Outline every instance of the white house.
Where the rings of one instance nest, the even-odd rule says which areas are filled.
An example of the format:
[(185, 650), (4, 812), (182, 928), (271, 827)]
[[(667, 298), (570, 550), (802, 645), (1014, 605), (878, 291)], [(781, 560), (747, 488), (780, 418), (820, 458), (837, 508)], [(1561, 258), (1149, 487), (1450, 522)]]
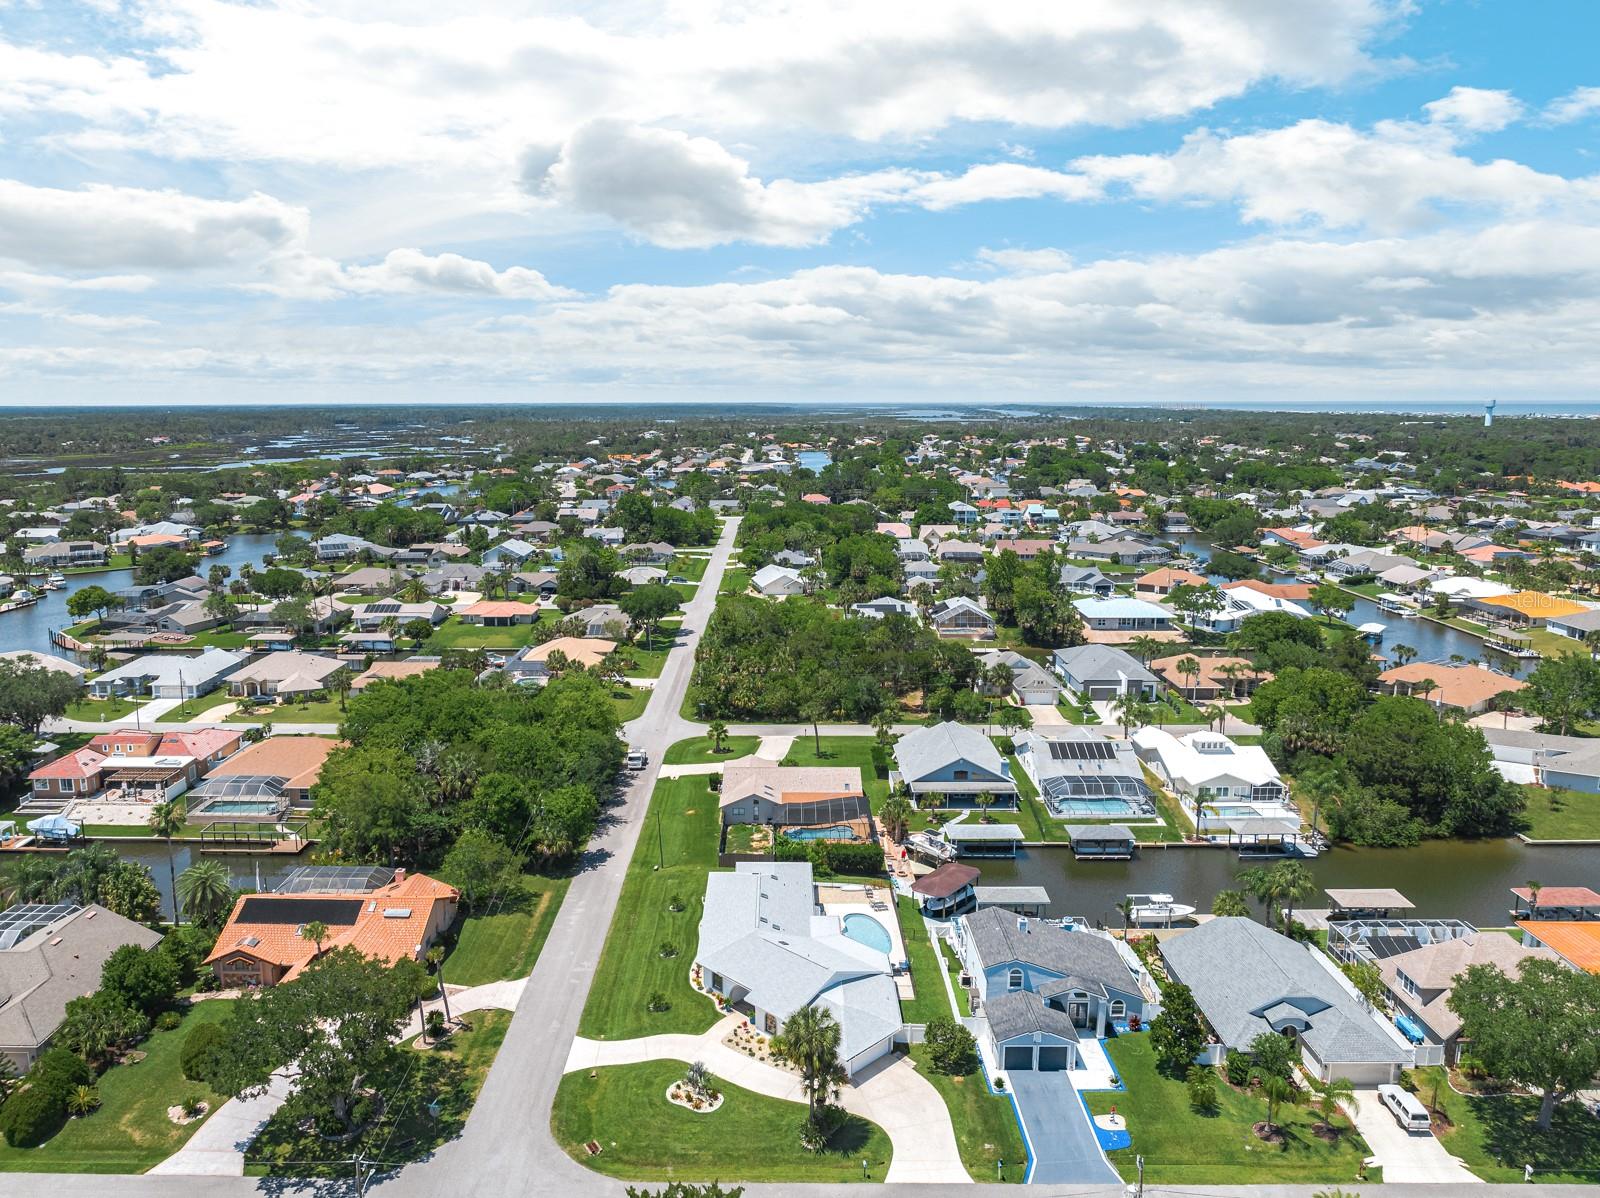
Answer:
[(1233, 825), (1254, 821), (1299, 821), (1298, 811), (1290, 804), (1288, 790), (1266, 752), (1258, 745), (1239, 745), (1222, 734), (1204, 730), (1177, 737), (1158, 727), (1148, 726), (1137, 731), (1132, 738), (1136, 753), (1183, 801), (1199, 831), (1240, 830)]
[[(851, 1075), (892, 1051), (904, 1028), (890, 956), (865, 940), (894, 944), (887, 927), (875, 920), (880, 937), (850, 936), (852, 915), (826, 915), (816, 897), (810, 863), (740, 862), (732, 872), (713, 872), (708, 876), (695, 963), (703, 987), (747, 1014), (760, 1032), (775, 1035), (795, 1012), (812, 1005), (828, 1009), (841, 1028), (840, 1060)], [(873, 920), (864, 904), (858, 917)]]
[(798, 571), (786, 567), (768, 564), (757, 571), (751, 578), (751, 585), (761, 595), (769, 597), (785, 597), (803, 594), (806, 588), (804, 581)]
[(188, 700), (208, 693), (244, 664), (247, 655), (213, 648), (193, 657), (164, 654), (146, 654), (107, 671), (91, 681), (90, 691), (94, 698), (148, 694), (151, 698)]

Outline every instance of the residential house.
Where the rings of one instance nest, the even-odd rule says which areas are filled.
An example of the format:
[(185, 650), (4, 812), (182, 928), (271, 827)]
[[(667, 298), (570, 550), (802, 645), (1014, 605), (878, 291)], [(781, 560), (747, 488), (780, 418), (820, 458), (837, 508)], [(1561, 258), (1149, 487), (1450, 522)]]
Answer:
[(91, 540), (62, 540), (51, 543), (38, 545), (31, 545), (24, 549), (22, 557), (24, 566), (30, 569), (47, 569), (56, 570), (100, 566), (106, 564), (108, 551), (104, 544)]
[(1033, 783), (1042, 801), (1057, 817), (1079, 817), (1105, 812), (1108, 799), (1123, 803), (1127, 816), (1152, 815), (1155, 811), (1155, 795), (1146, 781), (1132, 743), (1125, 739), (1111, 739), (1093, 728), (1065, 725), (1034, 729), (1014, 735), (1011, 742), (1019, 765)]
[(1580, 642), (1585, 642), (1591, 633), (1600, 632), (1600, 609), (1594, 609), (1563, 615), (1546, 617), (1545, 626), (1547, 630), (1561, 636)]
[(228, 679), (230, 695), (251, 699), (266, 699), (278, 702), (308, 697), (328, 690), (342, 671), (349, 673), (346, 664), (336, 658), (314, 653), (289, 651), (285, 652), (271, 652), (233, 672)]
[(768, 564), (755, 572), (751, 577), (752, 588), (758, 593), (767, 597), (786, 597), (804, 594), (807, 588), (804, 579), (796, 570), (775, 564)]
[(849, 610), (852, 615), (865, 618), (880, 619), (893, 615), (903, 616), (909, 619), (920, 622), (920, 612), (916, 604), (906, 600), (890, 596), (880, 598), (851, 605)]
[(516, 539), (508, 539), (485, 550), (479, 557), (483, 566), (491, 568), (511, 567), (518, 568), (537, 558), (540, 551), (535, 545)]
[[(1061, 683), (1050, 671), (1031, 659), (1010, 649), (993, 649), (976, 654), (985, 668), (1003, 665), (1012, 673), (1010, 692), (1022, 705), (1055, 705), (1061, 692)], [(979, 693), (994, 695), (999, 693), (986, 683), (978, 686)]]
[[(420, 960), (435, 940), (455, 922), (460, 896), (455, 888), (424, 875), (395, 869), (389, 882), (371, 887), (347, 888), (346, 873), (336, 867), (330, 871), (329, 889), (299, 889), (239, 897), (205, 963), (212, 967), (222, 988), (271, 986), (298, 976), (317, 956), (348, 946), (365, 956), (391, 964), (403, 959)], [(300, 930), (314, 921), (328, 928), (328, 937), (318, 944), (302, 935)]]
[(195, 657), (160, 654), (143, 655), (105, 672), (89, 683), (90, 694), (95, 698), (146, 696), (151, 698), (187, 700), (209, 693), (244, 664), (245, 655), (220, 649), (207, 649)]
[(615, 604), (597, 604), (584, 608), (577, 609), (567, 614), (564, 620), (569, 621), (575, 620), (579, 622), (583, 636), (589, 638), (609, 638), (614, 641), (623, 639), (632, 625), (630, 618)]
[(1145, 600), (1122, 597), (1102, 598), (1080, 598), (1073, 601), (1087, 628), (1094, 631), (1115, 632), (1173, 632), (1172, 614), (1167, 608)]
[(1104, 932), (1074, 929), (1015, 915), (996, 906), (958, 917), (952, 935), (976, 1014), (982, 1017), (995, 1061), (1006, 1071), (1070, 1071), (1083, 1065), (1078, 1046), (1083, 1039), (1100, 1039), (1135, 1020), (1141, 1021), (1160, 996), (1155, 983), (1133, 953)]
[(935, 602), (928, 612), (928, 623), (939, 635), (972, 639), (993, 639), (996, 631), (996, 622), (993, 616), (974, 600), (964, 596), (955, 596)]
[(1305, 1069), (1320, 1083), (1342, 1076), (1360, 1087), (1394, 1083), (1415, 1056), (1398, 1032), (1380, 1020), (1328, 958), (1313, 946), (1300, 944), (1247, 917), (1217, 917), (1193, 929), (1160, 941), (1159, 949), (1171, 979), (1187, 985), (1225, 1052), (1247, 1053), (1255, 1038), (1267, 1032), (1286, 1036), (1298, 1044)]
[(1145, 574), (1135, 580), (1134, 593), (1137, 598), (1153, 599), (1167, 597), (1177, 586), (1210, 587), (1210, 582), (1204, 576), (1185, 569), (1170, 567), (1163, 567)]
[(1487, 710), (1499, 696), (1513, 694), (1527, 688), (1526, 682), (1483, 667), (1468, 665), (1456, 666), (1425, 662), (1409, 662), (1383, 671), (1378, 676), (1379, 689), (1389, 694), (1415, 695), (1440, 708), (1446, 707), (1474, 714)]
[(1109, 700), (1130, 693), (1142, 699), (1154, 699), (1160, 686), (1156, 676), (1127, 651), (1112, 645), (1087, 644), (1055, 650), (1051, 660), (1053, 669), (1076, 699)]
[(393, 592), (405, 583), (405, 575), (402, 571), (381, 567), (362, 567), (343, 575), (337, 576), (335, 580), (336, 588), (345, 594), (382, 595)]
[(273, 792), (284, 796), (292, 808), (304, 810), (312, 807), (311, 792), (330, 753), (343, 746), (343, 742), (331, 737), (274, 735), (246, 746), (213, 767), (209, 772), (208, 781), (235, 778), (256, 778), (270, 780)]
[(1118, 535), (1099, 541), (1081, 540), (1068, 541), (1065, 554), (1073, 558), (1133, 565), (1157, 565), (1172, 559), (1173, 550), (1165, 545)]
[(891, 780), (903, 781), (917, 800), (939, 800), (943, 806), (966, 806), (977, 802), (978, 795), (987, 795), (996, 806), (1016, 806), (1017, 788), (1006, 763), (990, 739), (975, 729), (948, 721), (932, 726), (920, 728), (900, 737), (893, 750), (896, 767)]
[(522, 684), (543, 684), (549, 677), (548, 658), (555, 653), (562, 653), (569, 662), (584, 668), (593, 668), (603, 663), (606, 658), (617, 646), (616, 640), (601, 638), (564, 636), (526, 647), (506, 663), (504, 671), (512, 681)]
[(431, 595), (457, 594), (463, 592), (480, 592), (484, 587), (485, 581), (493, 572), (483, 567), (464, 562), (448, 562), (421, 575), (421, 581)]
[[(840, 1027), (839, 1059), (850, 1076), (892, 1051), (904, 1028), (890, 955), (845, 934), (844, 917), (825, 913), (817, 898), (810, 863), (740, 862), (733, 871), (708, 874), (694, 965), (703, 988), (745, 1014), (760, 1033), (777, 1036), (796, 1011), (813, 1006), (826, 1008)], [(853, 914), (875, 919), (865, 905)]]
[(1498, 772), (1513, 783), (1537, 785), (1600, 795), (1600, 738), (1563, 736), (1491, 726), (1481, 728)]
[(1059, 576), (1062, 585), (1074, 594), (1089, 595), (1104, 598), (1110, 598), (1115, 593), (1115, 582), (1097, 567), (1068, 565), (1061, 568)]
[(559, 581), (558, 573), (551, 571), (514, 572), (507, 581), (508, 591), (513, 594), (534, 594), (542, 600), (554, 599)]
[(512, 600), (480, 600), (457, 609), (457, 613), (464, 624), (492, 627), (506, 627), (537, 623), (542, 611), (535, 605)]
[(730, 763), (724, 767), (720, 798), (722, 827), (738, 824), (765, 826), (783, 832), (802, 828), (806, 837), (870, 841), (875, 837), (870, 806), (858, 767), (797, 767)]
[(386, 598), (352, 609), (352, 619), (355, 627), (359, 632), (368, 633), (381, 629), (386, 621), (393, 620), (397, 626), (402, 628), (413, 620), (424, 619), (436, 627), (447, 619), (451, 609), (444, 605), (431, 601), (408, 603), (395, 598)]
[(104, 966), (115, 951), (130, 945), (149, 950), (161, 942), (161, 934), (98, 905), (41, 904), (16, 904), (0, 914), (0, 988), (6, 999), (0, 1006), (0, 1055), (9, 1063), (13, 1076), (22, 1076), (51, 1044), (65, 1017), (68, 1003), (99, 989)]
[(1248, 842), (1273, 837), (1292, 839), (1297, 838), (1301, 819), (1271, 759), (1259, 745), (1240, 745), (1223, 735), (1205, 729), (1177, 737), (1161, 728), (1149, 726), (1137, 730), (1132, 739), (1137, 756), (1178, 796), (1200, 833), (1225, 832)]
[(677, 551), (675, 547), (665, 542), (642, 542), (623, 545), (620, 551), (622, 557), (631, 562), (661, 566), (668, 566), (676, 559)]
[[(1271, 679), (1271, 673), (1259, 669), (1247, 658), (1228, 656), (1206, 656), (1194, 654), (1177, 654), (1150, 661), (1150, 669), (1166, 684), (1191, 703), (1208, 702), (1223, 698), (1236, 698), (1250, 694), (1263, 682)], [(1191, 661), (1197, 668), (1194, 673), (1184, 673), (1179, 665)]]
[(436, 658), (416, 658), (402, 661), (376, 661), (351, 681), (350, 690), (352, 694), (358, 694), (374, 683), (388, 681), (399, 681), (422, 674), (439, 667), (440, 661)]
[(333, 533), (312, 541), (311, 546), (319, 561), (338, 561), (351, 559), (365, 552), (381, 557), (391, 555), (394, 551), (352, 534)]
[(1536, 591), (1519, 591), (1508, 594), (1466, 598), (1465, 605), (1485, 613), (1495, 619), (1519, 626), (1535, 627), (1543, 625), (1553, 618), (1574, 617), (1591, 610), (1588, 606), (1574, 601)]

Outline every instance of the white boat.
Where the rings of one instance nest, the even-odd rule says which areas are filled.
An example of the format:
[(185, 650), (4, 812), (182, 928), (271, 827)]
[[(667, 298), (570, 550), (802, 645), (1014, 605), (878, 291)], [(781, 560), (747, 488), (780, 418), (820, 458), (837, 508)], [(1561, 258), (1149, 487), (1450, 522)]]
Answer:
[(1131, 894), (1126, 897), (1130, 903), (1129, 918), (1131, 923), (1143, 926), (1169, 926), (1174, 922), (1186, 919), (1194, 915), (1197, 910), (1194, 906), (1175, 902), (1171, 894)]
[(38, 596), (26, 589), (17, 589), (9, 599), (0, 603), (0, 612), (5, 612), (30, 606), (38, 603)]
[(47, 585), (53, 589), (60, 589), (65, 587), (67, 582), (65, 575), (59, 572), (52, 572), (47, 579)]

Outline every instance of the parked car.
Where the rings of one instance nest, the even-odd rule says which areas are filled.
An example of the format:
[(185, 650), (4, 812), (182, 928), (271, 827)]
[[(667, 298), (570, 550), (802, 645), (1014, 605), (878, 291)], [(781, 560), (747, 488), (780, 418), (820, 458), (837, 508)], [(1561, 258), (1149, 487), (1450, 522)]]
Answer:
[(1379, 1100), (1388, 1108), (1402, 1128), (1409, 1132), (1427, 1133), (1431, 1131), (1431, 1118), (1427, 1110), (1416, 1097), (1397, 1085), (1385, 1084), (1378, 1087)]

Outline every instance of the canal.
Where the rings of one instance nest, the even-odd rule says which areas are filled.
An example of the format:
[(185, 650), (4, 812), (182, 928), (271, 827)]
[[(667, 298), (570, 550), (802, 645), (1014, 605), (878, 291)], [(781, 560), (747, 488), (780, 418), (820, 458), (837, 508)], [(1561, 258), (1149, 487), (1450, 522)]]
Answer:
[[(63, 629), (77, 621), (66, 610), (66, 599), (70, 593), (88, 585), (98, 585), (112, 592), (132, 585), (132, 569), (119, 569), (90, 573), (68, 575), (66, 589), (44, 592), (39, 602), (29, 607), (0, 614), (0, 651), (30, 650), (60, 654), (50, 645), (51, 630)], [(259, 566), (262, 554), (272, 552), (276, 536), (271, 534), (239, 534), (229, 538), (227, 548), (218, 555), (201, 557), (195, 570), (203, 578), (211, 566), (221, 564), (230, 566), (236, 577), (241, 565), (248, 562)]]
[[(1600, 848), (1575, 846), (1533, 847), (1511, 839), (1478, 842), (1432, 841), (1407, 849), (1334, 848), (1305, 863), (1319, 888), (1397, 888), (1415, 903), (1418, 917), (1458, 917), (1481, 927), (1508, 925), (1509, 889), (1532, 880), (1545, 885), (1587, 885), (1600, 888)], [(1026, 885), (1043, 887), (1051, 896), (1051, 916), (1076, 915), (1120, 927), (1116, 905), (1130, 893), (1164, 893), (1206, 912), (1218, 891), (1238, 888), (1236, 873), (1251, 864), (1227, 849), (1146, 846), (1133, 861), (1076, 861), (1066, 848), (1028, 848), (1015, 859), (968, 860), (982, 871), (979, 885)], [(1320, 893), (1304, 905), (1314, 907), (1327, 905)]]

